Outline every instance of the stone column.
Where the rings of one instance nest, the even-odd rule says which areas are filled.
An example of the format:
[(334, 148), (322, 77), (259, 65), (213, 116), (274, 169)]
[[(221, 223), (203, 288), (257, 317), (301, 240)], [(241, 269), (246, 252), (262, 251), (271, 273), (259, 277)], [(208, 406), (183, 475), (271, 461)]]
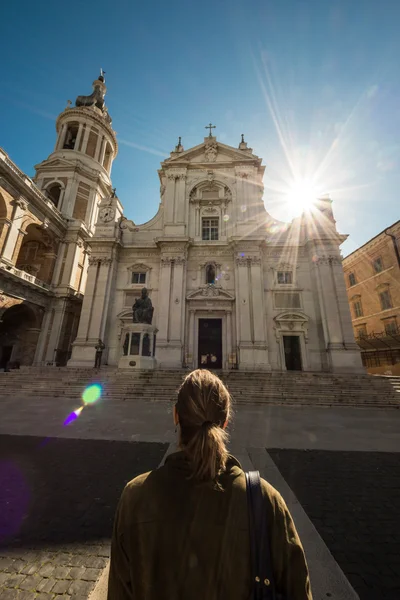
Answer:
[(253, 363), (253, 346), (251, 322), (249, 287), (249, 268), (248, 259), (240, 257), (236, 259), (236, 270), (235, 277), (236, 283), (237, 327), (238, 344), (240, 353), (240, 366), (243, 368), (250, 368)]
[(166, 191), (164, 196), (165, 210), (165, 224), (173, 224), (174, 222), (175, 193), (175, 174), (168, 174), (167, 179)]
[(48, 334), (48, 330), (51, 323), (52, 315), (52, 309), (48, 308), (43, 318), (41, 329), (41, 331), (36, 349), (34, 361), (33, 365), (38, 366), (44, 364), (45, 359), (44, 352)]
[(69, 179), (65, 190), (64, 200), (64, 204), (63, 209), (65, 216), (72, 218), (73, 211), (77, 193), (79, 182), (74, 174), (74, 177), (71, 179)]
[(227, 337), (227, 360), (226, 360), (228, 369), (230, 367), (230, 363), (229, 360), (230, 356), (233, 352), (232, 343), (232, 313), (229, 309), (226, 313), (226, 317)]
[(80, 144), (84, 129), (84, 124), (82, 123), (80, 123), (78, 128), (78, 132), (75, 143), (75, 144), (74, 148), (77, 152), (79, 149)]
[(186, 174), (179, 174), (176, 179), (175, 196), (175, 200), (174, 223), (185, 223), (186, 204), (185, 200)]
[(55, 150), (59, 150), (62, 149), (65, 142), (65, 139), (67, 131), (67, 123), (64, 123), (61, 128), (61, 130), (57, 140)]
[(334, 372), (365, 372), (362, 362), (359, 348), (355, 341), (351, 321), (350, 310), (347, 298), (340, 256), (319, 257), (315, 264), (318, 289), (318, 296), (321, 307), (322, 322), (325, 340), (330, 370)]
[(98, 162), (103, 166), (103, 164), (105, 156), (106, 147), (107, 141), (106, 143), (106, 139), (103, 135), (102, 139), (102, 143), (99, 154), (99, 158)]
[(10, 264), (14, 264), (14, 257), (18, 257), (19, 250), (21, 246), (23, 237), (26, 234), (20, 230), (22, 219), (27, 209), (27, 202), (21, 198), (18, 198), (13, 201), (14, 208), (9, 227), (4, 243), (1, 258)]
[(57, 286), (59, 281), (60, 275), (61, 270), (65, 254), (66, 247), (66, 243), (63, 241), (61, 241), (58, 247), (57, 257), (56, 262), (53, 273), (52, 280), (51, 282), (53, 286)]
[(257, 256), (252, 258), (249, 264), (250, 271), (249, 278), (251, 301), (251, 317), (252, 339), (254, 346), (254, 355), (253, 362), (255, 369), (270, 370), (267, 347), (267, 341), (265, 317), (264, 287), (263, 282), (262, 263), (261, 258)]
[(188, 366), (194, 367), (194, 358), (195, 354), (194, 343), (194, 335), (195, 313), (195, 309), (191, 308), (189, 310), (188, 340), (187, 349), (187, 354), (189, 358), (188, 361)]
[(158, 319), (157, 326), (159, 330), (157, 345), (160, 349), (160, 345), (167, 344), (168, 340), (169, 322), (169, 309), (171, 290), (170, 291), (171, 273), (171, 260), (166, 257), (161, 259), (160, 289), (158, 295), (160, 304), (157, 308)]
[(65, 263), (61, 281), (60, 284), (61, 286), (74, 287), (76, 272), (78, 266), (79, 250), (83, 243), (81, 240), (75, 239), (77, 240), (66, 240), (67, 246)]
[(97, 134), (97, 140), (95, 152), (94, 159), (98, 161), (98, 159), (100, 155), (100, 151), (102, 140), (102, 136), (99, 132), (99, 134)]
[(82, 147), (81, 152), (86, 153), (87, 145), (91, 129), (92, 128), (88, 125), (87, 124), (85, 131), (83, 139)]
[(173, 265), (173, 284), (170, 311), (170, 340), (174, 342), (182, 342), (182, 314), (184, 311), (185, 306), (183, 290), (183, 284), (185, 259), (181, 258), (175, 258)]
[(54, 317), (52, 325), (48, 344), (45, 359), (46, 362), (52, 362), (54, 361), (60, 340), (61, 332), (64, 319), (67, 302), (66, 298), (60, 298), (55, 301), (54, 310)]
[(100, 337), (107, 346), (106, 330), (106, 326), (110, 295), (115, 267), (115, 261), (111, 258), (101, 258), (91, 257), (88, 277), (77, 337), (73, 344), (71, 357), (67, 367), (90, 366), (94, 364), (95, 354), (95, 345)]

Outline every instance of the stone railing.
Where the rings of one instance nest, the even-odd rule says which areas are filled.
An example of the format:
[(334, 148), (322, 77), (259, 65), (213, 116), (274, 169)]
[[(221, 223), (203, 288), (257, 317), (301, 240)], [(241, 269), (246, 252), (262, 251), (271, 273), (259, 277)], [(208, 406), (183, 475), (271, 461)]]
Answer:
[(52, 289), (50, 285), (42, 281), (35, 276), (30, 274), (23, 270), (10, 265), (0, 264), (0, 268), (7, 272), (11, 273), (17, 277), (44, 289), (48, 291)]

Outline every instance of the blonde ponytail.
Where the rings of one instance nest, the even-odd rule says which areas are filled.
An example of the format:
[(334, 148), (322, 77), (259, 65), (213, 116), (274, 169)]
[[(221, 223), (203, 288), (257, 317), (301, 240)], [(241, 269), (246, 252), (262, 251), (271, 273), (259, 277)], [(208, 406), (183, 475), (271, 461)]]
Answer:
[(215, 481), (219, 473), (225, 469), (228, 455), (226, 444), (228, 440), (228, 435), (224, 428), (229, 418), (231, 402), (229, 392), (219, 378), (207, 370), (196, 370), (189, 374), (185, 379), (178, 393), (177, 411), (180, 425), (180, 444), (192, 466), (192, 477), (202, 481)]

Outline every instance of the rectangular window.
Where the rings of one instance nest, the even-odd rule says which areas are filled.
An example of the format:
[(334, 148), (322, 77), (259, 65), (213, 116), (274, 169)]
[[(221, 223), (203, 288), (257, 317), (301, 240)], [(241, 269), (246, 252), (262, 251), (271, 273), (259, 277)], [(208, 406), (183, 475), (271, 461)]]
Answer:
[(356, 337), (359, 338), (365, 338), (367, 335), (367, 329), (365, 324), (361, 325), (356, 327)]
[(379, 294), (380, 301), (381, 305), (381, 309), (384, 310), (392, 308), (392, 304), (389, 292), (389, 290), (385, 290)]
[(292, 293), (283, 293), (277, 292), (279, 293), (275, 293), (275, 304), (276, 308), (301, 308), (300, 299), (300, 294), (296, 292)]
[(398, 335), (399, 331), (398, 332), (397, 320), (394, 318), (383, 322), (385, 323), (384, 324), (385, 332), (387, 335)]
[(363, 316), (363, 312), (362, 307), (361, 300), (358, 300), (353, 303), (355, 318), (359, 318), (359, 317)]
[(375, 273), (378, 273), (382, 271), (383, 269), (383, 264), (382, 259), (383, 258), (379, 257), (375, 259), (373, 263), (373, 266)]
[(354, 273), (350, 273), (348, 277), (349, 283), (350, 286), (354, 286), (356, 283), (356, 278)]
[(278, 284), (292, 284), (293, 282), (292, 272), (290, 271), (286, 271), (284, 272), (278, 272), (277, 275), (277, 280)]
[(215, 241), (219, 239), (219, 218), (202, 218), (202, 240)]
[(146, 282), (146, 273), (142, 273), (134, 272), (132, 274), (132, 283), (135, 284), (145, 284)]

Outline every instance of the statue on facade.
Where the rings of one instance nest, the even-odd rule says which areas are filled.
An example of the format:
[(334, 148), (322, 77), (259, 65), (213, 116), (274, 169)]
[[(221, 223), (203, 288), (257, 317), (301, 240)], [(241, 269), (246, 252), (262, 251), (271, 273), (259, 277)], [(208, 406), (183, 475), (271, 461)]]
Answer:
[(151, 324), (153, 316), (154, 309), (152, 305), (151, 299), (149, 298), (147, 289), (143, 288), (141, 292), (141, 297), (136, 299), (132, 309), (133, 311), (133, 323), (144, 323)]

